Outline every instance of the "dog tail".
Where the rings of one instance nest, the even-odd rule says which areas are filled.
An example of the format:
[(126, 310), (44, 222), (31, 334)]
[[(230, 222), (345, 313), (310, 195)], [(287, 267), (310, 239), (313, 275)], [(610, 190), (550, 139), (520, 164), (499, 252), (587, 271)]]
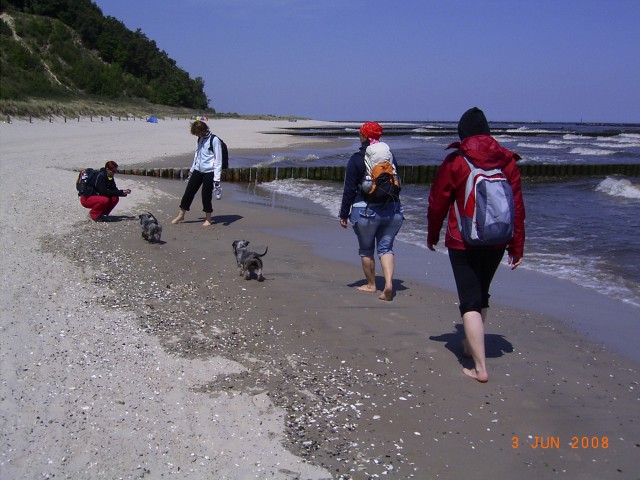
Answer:
[(157, 220), (155, 216), (150, 212), (147, 212), (150, 217), (154, 219), (153, 220), (157, 222)]
[(266, 255), (268, 250), (268, 245), (265, 249), (265, 252), (262, 254), (257, 254), (256, 252), (256, 256), (258, 257), (262, 257)]

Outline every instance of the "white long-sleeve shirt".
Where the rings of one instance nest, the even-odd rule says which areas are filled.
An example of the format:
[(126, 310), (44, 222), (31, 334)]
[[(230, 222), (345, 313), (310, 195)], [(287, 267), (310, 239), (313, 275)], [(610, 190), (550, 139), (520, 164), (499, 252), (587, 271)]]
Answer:
[(210, 131), (206, 136), (198, 139), (196, 151), (195, 151), (193, 163), (190, 169), (190, 173), (196, 170), (202, 173), (214, 172), (214, 181), (219, 182), (221, 177), (222, 167), (222, 151), (220, 141), (217, 136), (214, 136), (213, 141), (210, 140), (213, 135)]

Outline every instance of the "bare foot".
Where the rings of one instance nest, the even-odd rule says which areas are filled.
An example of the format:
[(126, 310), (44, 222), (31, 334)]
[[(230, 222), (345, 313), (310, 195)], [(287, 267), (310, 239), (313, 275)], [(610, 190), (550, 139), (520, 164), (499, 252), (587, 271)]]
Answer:
[(393, 290), (391, 289), (387, 289), (385, 288), (382, 292), (380, 296), (377, 298), (380, 300), (387, 301), (391, 301), (393, 297)]
[(468, 358), (472, 358), (472, 356), (469, 349), (468, 341), (465, 339), (464, 338), (462, 343), (463, 345), (463, 357)]
[(176, 224), (181, 222), (184, 221), (184, 216), (179, 215), (171, 221), (172, 224)]
[(356, 287), (357, 290), (360, 291), (368, 293), (376, 293), (377, 291), (376, 287), (374, 286), (367, 285), (364, 285)]
[(484, 383), (488, 381), (488, 376), (487, 372), (485, 372), (481, 373), (476, 370), (478, 369), (471, 369), (463, 368), (463, 373), (467, 376), (478, 381), (479, 382)]
[(213, 223), (211, 221), (205, 220), (203, 224), (202, 225), (203, 227), (207, 227), (213, 225)]

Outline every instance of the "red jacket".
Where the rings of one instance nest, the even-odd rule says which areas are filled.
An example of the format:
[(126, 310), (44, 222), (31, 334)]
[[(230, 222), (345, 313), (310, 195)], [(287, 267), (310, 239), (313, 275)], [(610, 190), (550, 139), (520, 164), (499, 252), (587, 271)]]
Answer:
[[(448, 223), (445, 239), (445, 246), (452, 249), (463, 250), (470, 248), (480, 248), (465, 245), (458, 229), (454, 206), (454, 201), (458, 202), (459, 209), (463, 210), (465, 184), (470, 168), (457, 151), (447, 155), (439, 169), (430, 191), (427, 217), (428, 221), (428, 243), (435, 246), (438, 242), (441, 228), (448, 213)], [(457, 148), (477, 167), (485, 169), (500, 168), (510, 182), (514, 195), (515, 218), (513, 238), (509, 244), (498, 246), (500, 249), (506, 246), (510, 255), (515, 258), (522, 258), (524, 249), (525, 233), (524, 227), (525, 211), (521, 188), (520, 173), (516, 165), (516, 160), (521, 159), (519, 155), (504, 148), (492, 137), (488, 135), (476, 135), (464, 139), (461, 143), (455, 142), (446, 148)]]

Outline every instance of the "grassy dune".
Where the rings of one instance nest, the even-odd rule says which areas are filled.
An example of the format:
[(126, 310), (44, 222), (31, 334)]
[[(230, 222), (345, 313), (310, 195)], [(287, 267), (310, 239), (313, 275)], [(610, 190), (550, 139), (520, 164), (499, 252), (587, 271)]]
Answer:
[(238, 118), (267, 120), (272, 119), (291, 119), (300, 117), (279, 117), (271, 115), (242, 115), (235, 113), (216, 113), (212, 111), (200, 111), (192, 109), (154, 104), (141, 100), (116, 101), (112, 100), (83, 98), (73, 100), (63, 99), (59, 100), (51, 99), (10, 100), (0, 99), (0, 122), (14, 119), (23, 120), (31, 118), (45, 119), (51, 117), (63, 117), (72, 118), (92, 116), (112, 116), (145, 118), (151, 115), (159, 117), (191, 117), (195, 115), (205, 115), (218, 118)]

